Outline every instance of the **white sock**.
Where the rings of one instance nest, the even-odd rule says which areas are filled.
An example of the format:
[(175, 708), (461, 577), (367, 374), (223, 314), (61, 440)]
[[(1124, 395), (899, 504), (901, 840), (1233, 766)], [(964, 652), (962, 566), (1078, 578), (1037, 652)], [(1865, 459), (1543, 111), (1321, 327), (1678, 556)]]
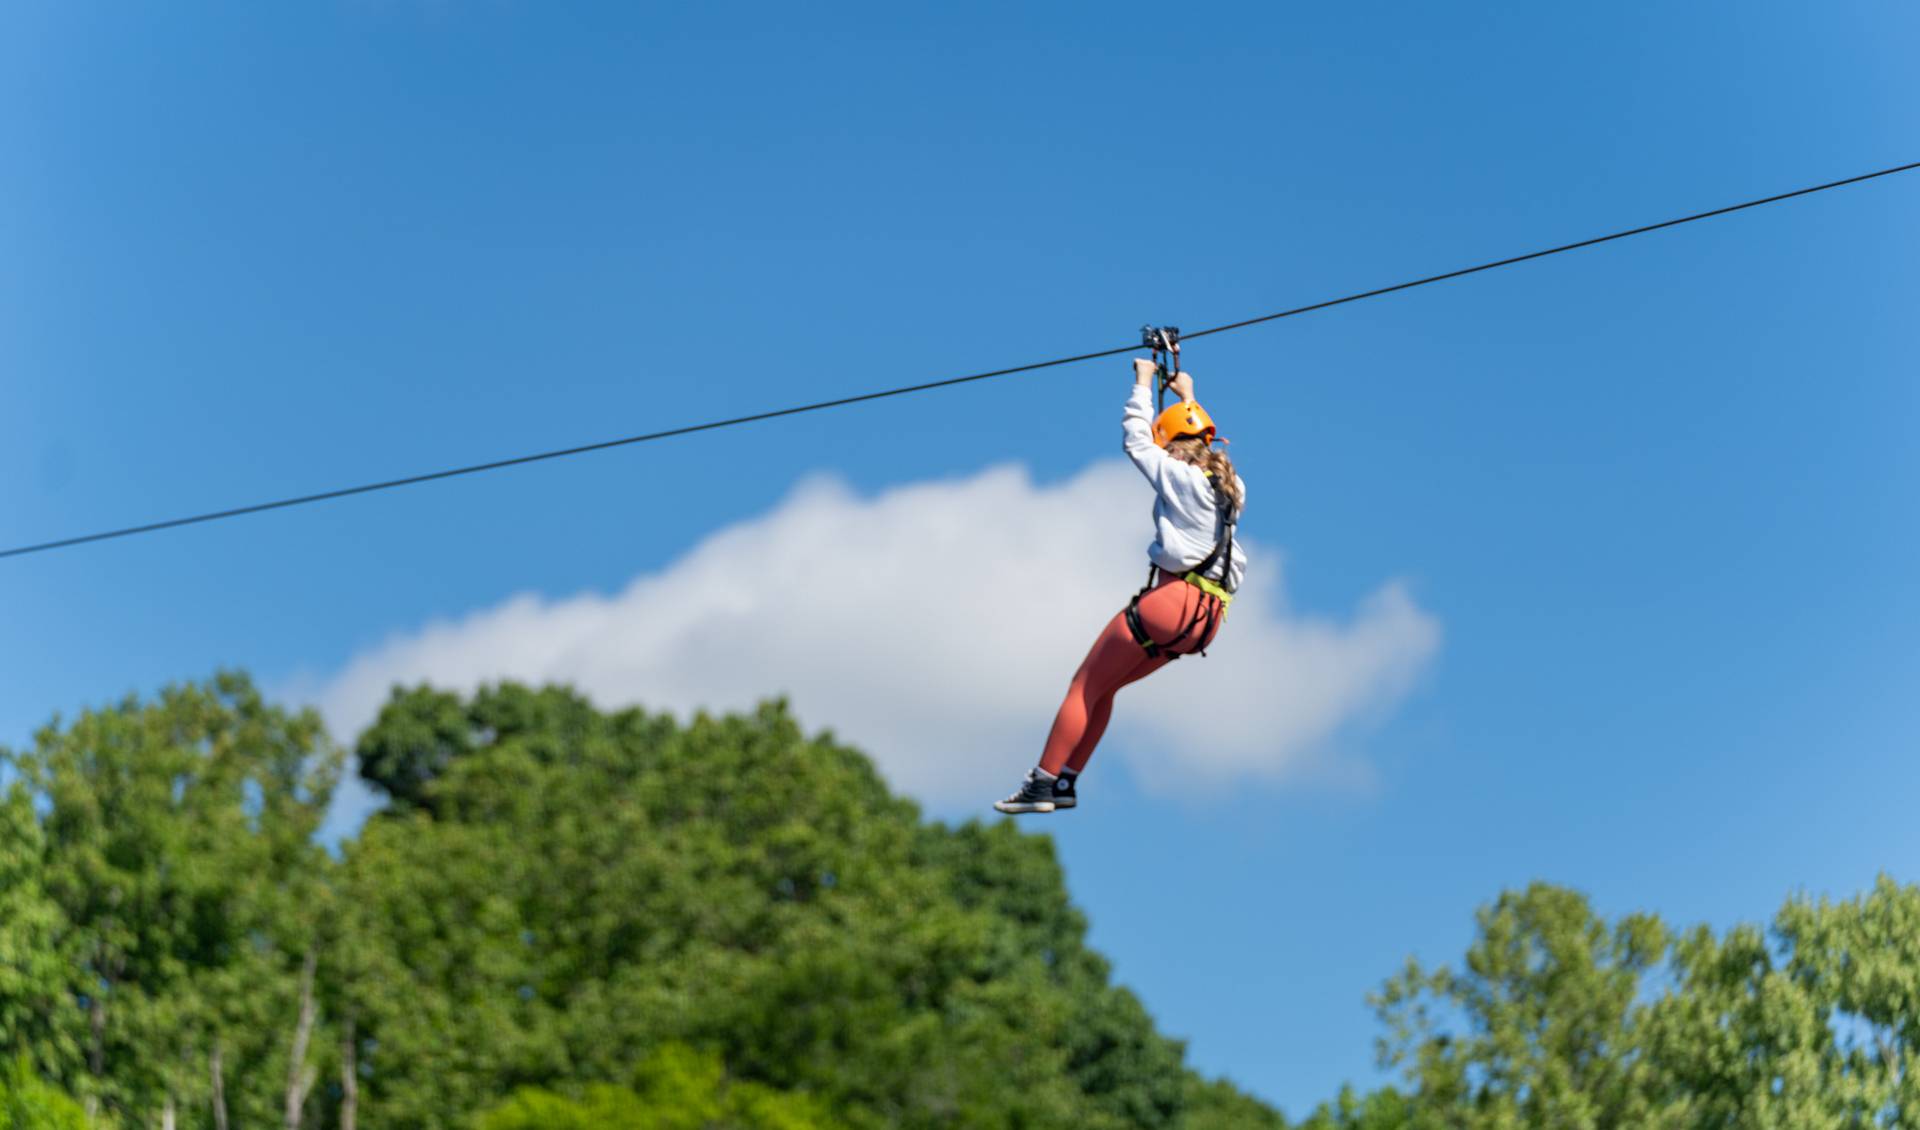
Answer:
[(1051, 784), (1057, 779), (1056, 775), (1045, 771), (1043, 768), (1036, 766), (1033, 771), (1041, 781)]

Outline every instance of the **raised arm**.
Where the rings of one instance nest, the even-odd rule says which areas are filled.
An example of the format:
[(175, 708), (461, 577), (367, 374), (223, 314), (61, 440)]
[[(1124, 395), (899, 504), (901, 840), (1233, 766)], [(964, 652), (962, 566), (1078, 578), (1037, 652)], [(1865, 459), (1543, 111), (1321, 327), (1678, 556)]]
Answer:
[[(1123, 415), (1123, 447), (1131, 460), (1156, 488), (1161, 490), (1164, 473), (1172, 458), (1154, 442), (1151, 432), (1153, 387), (1157, 371), (1153, 361), (1136, 358), (1134, 364), (1135, 381)], [(1191, 382), (1189, 378), (1186, 384), (1190, 390)]]

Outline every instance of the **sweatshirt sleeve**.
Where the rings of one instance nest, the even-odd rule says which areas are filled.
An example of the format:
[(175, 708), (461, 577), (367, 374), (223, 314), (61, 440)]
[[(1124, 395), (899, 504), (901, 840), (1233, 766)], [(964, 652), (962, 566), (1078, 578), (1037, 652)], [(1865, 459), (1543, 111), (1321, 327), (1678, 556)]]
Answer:
[(1151, 434), (1151, 394), (1149, 386), (1136, 383), (1126, 404), (1123, 416), (1123, 447), (1130, 459), (1157, 490), (1161, 489), (1166, 465), (1172, 458), (1153, 441)]

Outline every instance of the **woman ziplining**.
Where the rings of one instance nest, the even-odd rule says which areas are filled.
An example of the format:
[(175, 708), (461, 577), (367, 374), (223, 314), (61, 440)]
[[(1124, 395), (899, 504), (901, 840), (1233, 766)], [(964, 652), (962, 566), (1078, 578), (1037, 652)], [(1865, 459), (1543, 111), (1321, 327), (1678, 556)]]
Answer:
[[(1118, 690), (1153, 673), (1181, 656), (1206, 649), (1218, 634), (1245, 570), (1245, 555), (1234, 536), (1246, 490), (1225, 452), (1215, 449), (1216, 429), (1194, 397), (1192, 376), (1178, 369), (1178, 330), (1147, 330), (1147, 343), (1156, 356), (1134, 361), (1134, 385), (1123, 414), (1123, 449), (1155, 489), (1153, 513), (1156, 537), (1147, 551), (1151, 564), (1148, 582), (1099, 635), (1074, 677), (1058, 711), (1039, 762), (1014, 793), (993, 806), (1003, 814), (1046, 813), (1077, 806), (1076, 782), (1103, 734)], [(1151, 401), (1155, 383), (1179, 396), (1179, 402), (1154, 414)]]

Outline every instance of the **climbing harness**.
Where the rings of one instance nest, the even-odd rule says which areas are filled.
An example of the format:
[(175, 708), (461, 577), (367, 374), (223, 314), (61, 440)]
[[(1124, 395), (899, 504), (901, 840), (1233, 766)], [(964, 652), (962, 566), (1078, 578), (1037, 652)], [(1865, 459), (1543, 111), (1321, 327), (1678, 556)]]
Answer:
[(1163, 411), (1165, 407), (1165, 394), (1178, 371), (1180, 332), (1178, 327), (1156, 327), (1148, 325), (1142, 327), (1142, 347), (1150, 350), (1156, 368), (1157, 382), (1156, 411)]
[[(1172, 639), (1163, 642), (1153, 640), (1147, 631), (1139, 609), (1140, 600), (1154, 589), (1162, 571), (1157, 565), (1151, 566), (1146, 584), (1131, 599), (1125, 613), (1126, 624), (1134, 640), (1149, 657), (1164, 654), (1175, 660), (1191, 652), (1176, 650), (1190, 638), (1207, 641), (1226, 614), (1233, 597), (1233, 590), (1229, 585), (1232, 568), (1232, 548), (1237, 516), (1232, 500), (1211, 473), (1206, 472), (1213, 490), (1220, 523), (1220, 533), (1211, 551), (1199, 562), (1181, 576), (1181, 580), (1199, 590), (1201, 597), (1194, 613)], [(1221, 563), (1221, 577), (1217, 582), (1205, 575), (1217, 563)], [(1202, 657), (1206, 657), (1205, 647), (1196, 648)]]

